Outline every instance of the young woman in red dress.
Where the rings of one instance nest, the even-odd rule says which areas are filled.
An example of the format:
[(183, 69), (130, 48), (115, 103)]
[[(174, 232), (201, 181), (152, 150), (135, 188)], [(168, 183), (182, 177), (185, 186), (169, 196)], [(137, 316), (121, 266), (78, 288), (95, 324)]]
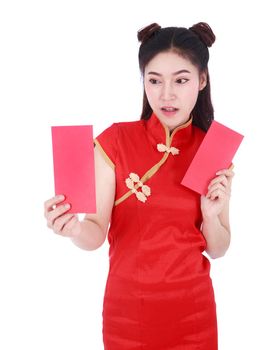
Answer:
[(161, 28), (156, 22), (138, 31), (138, 38), (141, 43), (139, 51), (139, 62), (144, 84), (143, 108), (140, 120), (129, 122), (115, 122), (95, 138), (95, 157), (97, 214), (88, 214), (80, 221), (77, 215), (65, 213), (69, 208), (63, 205), (55, 206), (63, 201), (63, 195), (53, 197), (44, 203), (47, 224), (55, 233), (68, 237), (81, 249), (94, 250), (100, 247), (107, 237), (110, 245), (109, 252), (110, 266), (104, 295), (103, 312), (103, 338), (105, 350), (218, 350), (216, 307), (210, 272), (210, 262), (204, 251), (212, 258), (223, 257), (230, 243), (229, 206), (231, 183), (234, 173), (228, 169), (221, 169), (209, 184), (209, 193), (204, 197), (180, 184), (187, 169), (214, 117), (210, 93), (210, 83), (208, 70), (209, 48), (214, 42), (216, 37), (207, 23), (201, 22), (189, 28), (173, 27)]

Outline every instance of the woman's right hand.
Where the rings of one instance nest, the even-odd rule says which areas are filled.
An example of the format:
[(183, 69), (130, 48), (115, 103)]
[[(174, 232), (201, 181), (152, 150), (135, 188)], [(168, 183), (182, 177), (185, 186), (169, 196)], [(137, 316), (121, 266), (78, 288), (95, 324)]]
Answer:
[(67, 203), (60, 205), (60, 203), (66, 198), (62, 195), (58, 195), (44, 202), (44, 215), (47, 221), (47, 226), (53, 230), (57, 234), (67, 237), (75, 237), (79, 235), (81, 228), (80, 222), (77, 215), (72, 213), (65, 213), (70, 209), (70, 205)]

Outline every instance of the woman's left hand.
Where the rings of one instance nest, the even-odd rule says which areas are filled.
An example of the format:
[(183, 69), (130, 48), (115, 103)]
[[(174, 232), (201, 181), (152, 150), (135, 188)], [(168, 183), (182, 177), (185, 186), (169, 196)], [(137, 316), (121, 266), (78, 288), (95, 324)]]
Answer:
[(228, 202), (230, 198), (231, 191), (231, 187), (232, 179), (235, 173), (230, 169), (223, 169), (216, 173), (217, 177), (214, 178), (210, 183), (208, 187), (208, 192), (206, 196), (201, 195), (201, 208), (203, 216), (210, 217), (219, 215), (222, 211), (225, 206)]

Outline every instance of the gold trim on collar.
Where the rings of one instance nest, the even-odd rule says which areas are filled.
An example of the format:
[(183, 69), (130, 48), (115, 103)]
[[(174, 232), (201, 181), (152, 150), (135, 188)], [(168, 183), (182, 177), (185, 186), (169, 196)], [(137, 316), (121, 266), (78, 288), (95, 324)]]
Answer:
[(161, 123), (165, 129), (166, 133), (166, 141), (167, 139), (167, 133), (169, 136), (169, 145), (166, 146), (170, 147), (172, 142), (173, 137), (178, 130), (183, 129), (187, 127), (191, 124), (193, 119), (192, 115), (191, 115), (188, 121), (183, 124), (179, 126), (174, 129), (171, 135), (170, 134), (169, 128), (164, 124), (161, 121)]

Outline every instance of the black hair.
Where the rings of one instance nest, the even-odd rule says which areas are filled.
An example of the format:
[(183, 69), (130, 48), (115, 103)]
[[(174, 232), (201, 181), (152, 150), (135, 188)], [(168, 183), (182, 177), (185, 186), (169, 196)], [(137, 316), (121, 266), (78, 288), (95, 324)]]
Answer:
[[(141, 43), (138, 54), (139, 62), (139, 67), (142, 75), (144, 75), (145, 67), (158, 53), (165, 52), (174, 52), (187, 59), (199, 69), (199, 73), (205, 72), (207, 77), (207, 83), (203, 90), (200, 89), (196, 103), (191, 113), (193, 117), (192, 123), (206, 132), (214, 119), (214, 111), (211, 99), (210, 86), (210, 79), (208, 69), (209, 52), (207, 47), (211, 47), (215, 40), (215, 36), (212, 30), (208, 24), (204, 22), (200, 22), (189, 28), (179, 27), (170, 27), (162, 28), (157, 23), (153, 23), (141, 29), (137, 33), (137, 38)], [(149, 119), (153, 111), (148, 101), (145, 91), (144, 92), (141, 119)]]

